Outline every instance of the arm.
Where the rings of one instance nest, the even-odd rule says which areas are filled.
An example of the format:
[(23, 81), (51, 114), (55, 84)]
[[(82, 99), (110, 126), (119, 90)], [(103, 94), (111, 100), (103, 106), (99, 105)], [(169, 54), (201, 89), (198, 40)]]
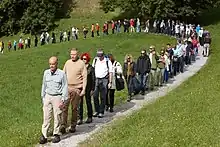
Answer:
[(46, 91), (46, 71), (44, 71), (44, 73), (42, 83), (41, 96), (42, 100), (43, 100), (46, 94), (45, 89)]
[(67, 77), (65, 73), (63, 74), (62, 83), (62, 100), (63, 102), (67, 100), (68, 98), (68, 86)]
[(96, 90), (95, 89), (95, 79), (96, 81), (95, 76), (95, 72), (93, 67), (91, 67), (91, 71), (92, 81), (92, 91)]
[(82, 73), (83, 81), (83, 86), (82, 91), (85, 92), (87, 83), (87, 69), (85, 64), (83, 62), (83, 69)]
[(109, 83), (112, 83), (113, 71), (113, 67), (111, 62), (108, 62), (109, 70)]
[(136, 74), (137, 66), (135, 62), (133, 62), (133, 70), (135, 76)]
[(139, 73), (139, 65), (140, 61), (138, 57), (136, 68), (136, 72)]

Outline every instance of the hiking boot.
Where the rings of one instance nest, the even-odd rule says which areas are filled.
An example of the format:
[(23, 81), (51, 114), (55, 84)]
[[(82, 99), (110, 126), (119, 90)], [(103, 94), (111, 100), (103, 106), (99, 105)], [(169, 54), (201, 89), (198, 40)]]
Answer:
[(141, 91), (140, 95), (141, 93), (141, 95), (145, 95), (145, 91)]
[(42, 144), (48, 143), (47, 142), (47, 138), (43, 137), (45, 136), (43, 134), (40, 138), (40, 139), (39, 143)]
[(88, 117), (90, 118), (86, 118), (88, 119), (84, 122), (87, 123), (92, 123), (92, 118)]
[(114, 112), (113, 108), (110, 108), (110, 113), (113, 113)]
[(109, 109), (109, 106), (106, 106), (106, 111), (110, 110)]
[(60, 142), (60, 136), (56, 134), (55, 134), (53, 139), (52, 142), (52, 143), (56, 143)]
[(70, 133), (75, 133), (76, 131), (77, 130), (73, 127), (72, 126), (69, 130)]
[(93, 117), (97, 117), (98, 116), (98, 112), (95, 112), (93, 115)]
[(103, 118), (104, 116), (104, 114), (100, 113), (99, 112), (98, 118)]
[(83, 124), (83, 120), (81, 119), (79, 119), (77, 123), (77, 125), (79, 125)]
[(131, 96), (129, 95), (127, 99), (127, 102), (130, 102), (131, 100)]
[(66, 128), (65, 127), (61, 127), (60, 130), (61, 133), (64, 134), (66, 133)]

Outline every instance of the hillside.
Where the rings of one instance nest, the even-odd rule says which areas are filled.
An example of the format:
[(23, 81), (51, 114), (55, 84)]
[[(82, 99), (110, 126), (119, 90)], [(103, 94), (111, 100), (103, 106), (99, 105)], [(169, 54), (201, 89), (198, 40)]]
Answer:
[(220, 109), (219, 110), (220, 100), (220, 75), (220, 65), (219, 58), (220, 54), (219, 50), (220, 46), (219, 39), (220, 41), (220, 24), (219, 9), (215, 9), (204, 13), (200, 18), (201, 22), (206, 25), (205, 28), (211, 32), (213, 40), (212, 41), (211, 51), (212, 53), (208, 60), (208, 62), (198, 73), (169, 94), (161, 98), (152, 104), (145, 106), (145, 108), (128, 118), (118, 121), (112, 126), (93, 138), (93, 139), (81, 145), (82, 146), (117, 146), (120, 144), (124, 144), (121, 146), (130, 146), (134, 147), (147, 146), (163, 146), (167, 147), (176, 146), (219, 146), (220, 144), (219, 138), (220, 134), (220, 119), (219, 115)]

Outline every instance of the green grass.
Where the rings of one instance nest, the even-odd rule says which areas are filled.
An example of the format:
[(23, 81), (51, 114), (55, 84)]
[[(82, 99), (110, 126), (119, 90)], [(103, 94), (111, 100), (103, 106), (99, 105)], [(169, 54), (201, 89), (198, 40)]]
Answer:
[(112, 126), (108, 127), (102, 131), (91, 140), (85, 142), (80, 146), (93, 147), (91, 146), (125, 147), (129, 146), (136, 147), (144, 147), (149, 146), (156, 147), (191, 146), (189, 147), (200, 146), (220, 146), (220, 119), (219, 115), (220, 111), (220, 65), (219, 58), (220, 54), (219, 50), (220, 46), (219, 39), (220, 41), (220, 20), (218, 16), (212, 13), (203, 17), (204, 21), (213, 23), (205, 27), (207, 29), (211, 32), (213, 40), (211, 48), (212, 49), (212, 53), (208, 60), (208, 63), (194, 76), (182, 84), (178, 88), (167, 95), (161, 98), (154, 103), (146, 106), (140, 111), (127, 118), (118, 120)]
[[(72, 47), (78, 47), (81, 53), (87, 51), (92, 48), (93, 49), (91, 53), (94, 57), (96, 48), (103, 47), (106, 53), (111, 53), (115, 55), (117, 60), (122, 63), (126, 53), (130, 53), (137, 57), (142, 47), (148, 48), (152, 43), (159, 49), (168, 42), (173, 42), (173, 39), (167, 37), (142, 34), (120, 34), (118, 35), (110, 35), (107, 37), (103, 37), (91, 39), (74, 41), (52, 45), (47, 45), (34, 49), (22, 50), (5, 54), (0, 56), (0, 95), (1, 99), (0, 103), (1, 107), (0, 120), (0, 138), (1, 146), (5, 147), (20, 146), (22, 147), (32, 145), (37, 143), (41, 133), (42, 117), (42, 107), (40, 94), (43, 71), (48, 68), (48, 58), (53, 55), (57, 55), (59, 59), (59, 67), (62, 68), (66, 60), (69, 59), (69, 55), (68, 50)], [(126, 100), (126, 92), (124, 91), (116, 94), (116, 103)]]

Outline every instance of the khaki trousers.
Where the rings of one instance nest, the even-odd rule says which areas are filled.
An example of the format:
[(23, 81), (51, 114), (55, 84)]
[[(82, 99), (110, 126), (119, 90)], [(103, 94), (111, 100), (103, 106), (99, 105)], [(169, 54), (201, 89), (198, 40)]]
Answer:
[(50, 123), (52, 116), (52, 112), (53, 110), (54, 120), (54, 127), (53, 134), (58, 134), (59, 132), (61, 121), (61, 117), (62, 111), (59, 107), (59, 106), (61, 102), (61, 96), (53, 96), (46, 94), (46, 95), (43, 101), (44, 105), (43, 103), (43, 117), (42, 134), (43, 134), (45, 138), (47, 138), (47, 134), (50, 124)]
[(81, 97), (78, 95), (81, 93), (81, 89), (79, 89), (67, 88), (69, 89), (68, 92), (69, 97), (67, 102), (66, 102), (65, 106), (63, 110), (62, 117), (62, 122), (61, 126), (65, 128), (67, 127), (68, 114), (68, 110), (70, 103), (71, 105), (72, 114), (71, 119), (71, 128), (75, 128), (77, 124), (78, 114), (77, 109), (78, 111), (78, 107)]

